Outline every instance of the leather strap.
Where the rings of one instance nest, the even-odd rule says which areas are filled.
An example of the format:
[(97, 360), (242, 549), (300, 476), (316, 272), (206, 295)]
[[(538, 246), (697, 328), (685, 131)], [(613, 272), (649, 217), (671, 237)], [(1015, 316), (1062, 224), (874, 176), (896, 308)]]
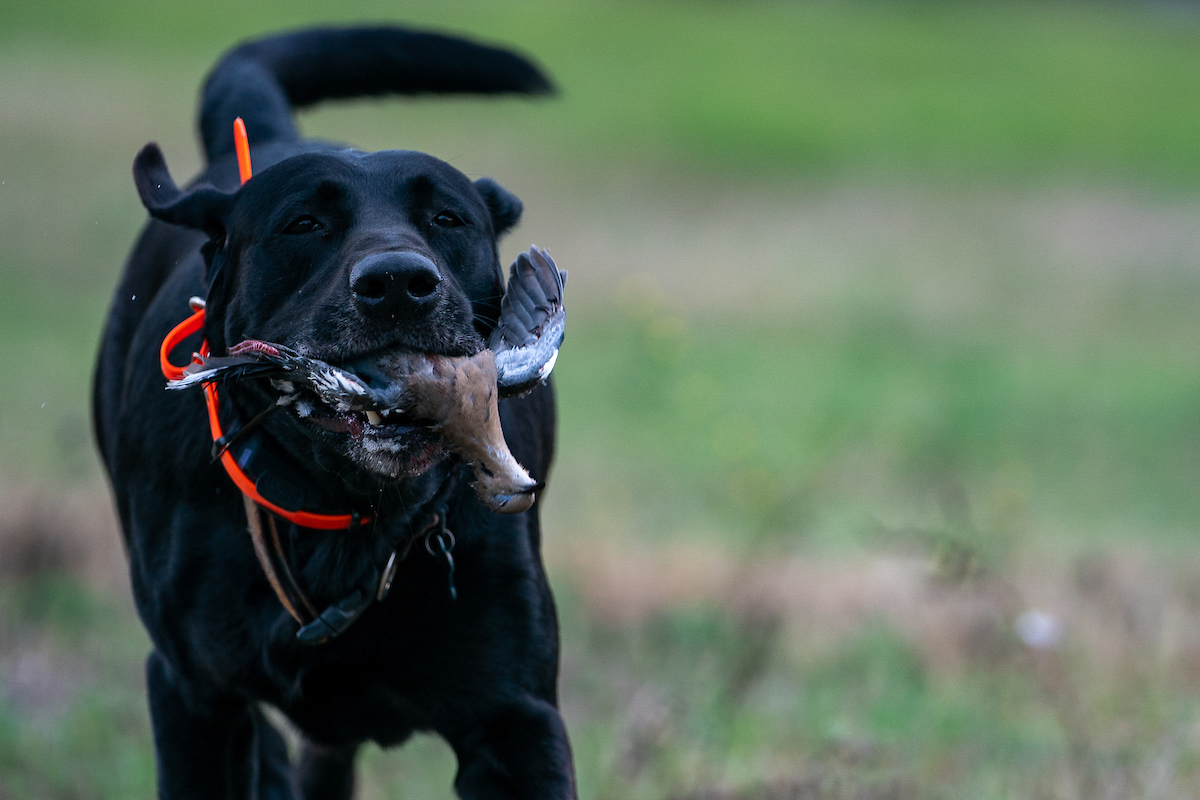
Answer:
[(406, 557), (417, 540), (428, 535), (439, 525), (444, 526), (450, 497), (458, 486), (464, 466), (450, 472), (430, 503), (433, 510), (427, 523), (409, 537), (391, 556), (383, 569), (372, 574), (367, 585), (357, 588), (349, 595), (318, 613), (299, 585), (281, 544), (274, 516), (270, 509), (263, 508), (247, 494), (243, 494), (248, 529), (258, 562), (279, 602), (301, 627), (297, 634), (299, 640), (307, 644), (321, 644), (343, 633), (363, 612), (372, 601), (382, 601), (390, 591), (396, 568)]
[[(272, 589), (281, 603), (291, 616), (303, 627), (317, 618), (318, 614), (298, 584), (282, 549), (273, 515), (263, 510), (247, 494), (243, 496), (249, 531), (257, 559)], [(266, 526), (262, 521), (262, 516), (266, 516)]]

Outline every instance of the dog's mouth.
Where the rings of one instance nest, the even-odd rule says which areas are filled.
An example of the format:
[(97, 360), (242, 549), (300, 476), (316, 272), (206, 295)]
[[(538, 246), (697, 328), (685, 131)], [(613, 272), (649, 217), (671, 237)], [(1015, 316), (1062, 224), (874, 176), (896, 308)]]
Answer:
[[(369, 470), (393, 478), (422, 473), (447, 454), (438, 421), (416, 413), (403, 374), (388, 366), (438, 356), (402, 350), (389, 350), (336, 365), (312, 359), (314, 381), (285, 377), (271, 377), (268, 384), (277, 396), (276, 403), (288, 410), (301, 426), (317, 429), (337, 448)], [(231, 355), (260, 350), (265, 343), (249, 341), (230, 349)]]
[(311, 406), (304, 405), (304, 412), (297, 408), (297, 416), (308, 419), (315, 424), (330, 432), (347, 434), (356, 439), (368, 436), (384, 439), (393, 439), (423, 428), (428, 428), (430, 423), (419, 421), (402, 412), (391, 410), (380, 413), (375, 411), (342, 413), (335, 412), (325, 413), (311, 411)]
[[(433, 358), (437, 356), (402, 350), (393, 350), (354, 360), (344, 365), (323, 364), (328, 380), (320, 391), (292, 380), (273, 378), (269, 381), (273, 389), (279, 393), (278, 403), (290, 409), (296, 417), (331, 433), (348, 435), (357, 441), (367, 437), (386, 440), (396, 439), (418, 431), (429, 433), (438, 424), (436, 420), (418, 418), (404, 401), (405, 387), (403, 374), (388, 374), (387, 363), (402, 359)], [(259, 346), (263, 343), (245, 342), (234, 349)]]

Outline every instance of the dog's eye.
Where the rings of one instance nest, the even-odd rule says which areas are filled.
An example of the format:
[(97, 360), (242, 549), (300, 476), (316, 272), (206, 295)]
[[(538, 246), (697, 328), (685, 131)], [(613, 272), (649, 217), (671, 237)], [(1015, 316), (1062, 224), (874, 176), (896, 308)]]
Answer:
[(433, 224), (446, 228), (453, 228), (462, 226), (466, 223), (457, 215), (450, 211), (446, 210), (438, 213), (432, 220)]
[(304, 215), (297, 218), (292, 221), (283, 229), (283, 233), (290, 235), (300, 235), (322, 231), (324, 230), (324, 226), (316, 219), (308, 215)]

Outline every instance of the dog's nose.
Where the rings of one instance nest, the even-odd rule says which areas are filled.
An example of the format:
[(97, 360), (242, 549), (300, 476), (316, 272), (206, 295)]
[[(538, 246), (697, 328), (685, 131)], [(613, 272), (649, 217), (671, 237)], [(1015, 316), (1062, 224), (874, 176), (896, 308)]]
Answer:
[(437, 300), (441, 276), (435, 264), (425, 256), (412, 252), (387, 252), (366, 257), (352, 268), (350, 276), (350, 288), (360, 309), (369, 316), (383, 318), (419, 313), (430, 310)]

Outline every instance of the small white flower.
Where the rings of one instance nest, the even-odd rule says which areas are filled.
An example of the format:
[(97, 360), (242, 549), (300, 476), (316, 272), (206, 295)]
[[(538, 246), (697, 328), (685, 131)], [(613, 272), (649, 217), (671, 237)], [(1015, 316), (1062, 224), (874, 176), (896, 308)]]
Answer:
[(1062, 622), (1054, 616), (1046, 612), (1036, 609), (1029, 609), (1020, 615), (1015, 622), (1015, 629), (1018, 636), (1025, 645), (1034, 649), (1052, 649), (1058, 646), (1061, 640), (1063, 632)]

